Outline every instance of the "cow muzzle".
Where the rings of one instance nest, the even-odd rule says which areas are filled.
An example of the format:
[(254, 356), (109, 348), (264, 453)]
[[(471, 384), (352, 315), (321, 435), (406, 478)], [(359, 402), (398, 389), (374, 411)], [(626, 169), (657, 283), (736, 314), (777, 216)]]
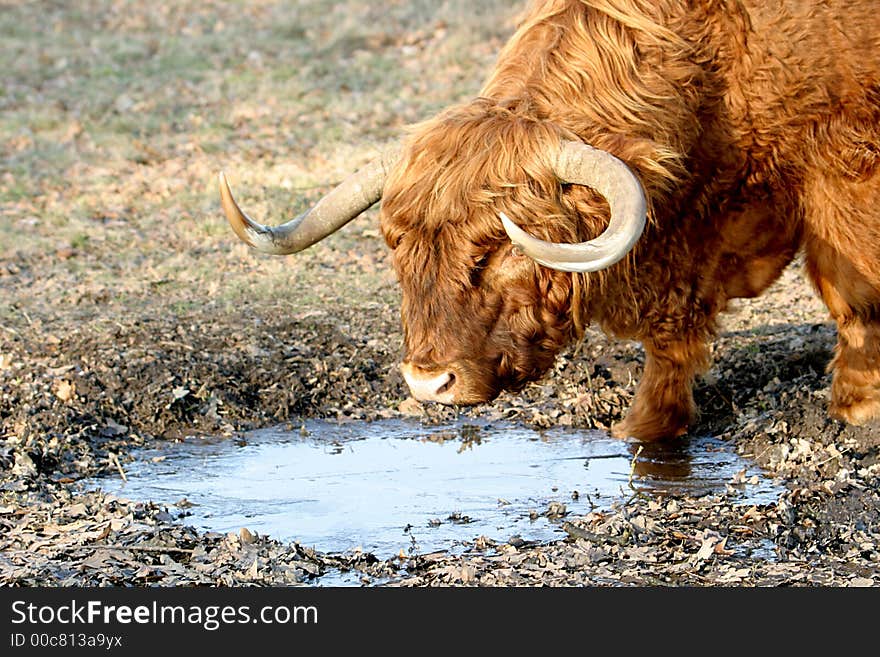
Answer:
[(454, 404), (459, 402), (456, 398), (458, 389), (459, 378), (452, 369), (437, 371), (426, 371), (411, 363), (403, 363), (401, 367), (402, 373), (412, 395), (416, 400), (424, 402), (435, 402), (445, 404)]

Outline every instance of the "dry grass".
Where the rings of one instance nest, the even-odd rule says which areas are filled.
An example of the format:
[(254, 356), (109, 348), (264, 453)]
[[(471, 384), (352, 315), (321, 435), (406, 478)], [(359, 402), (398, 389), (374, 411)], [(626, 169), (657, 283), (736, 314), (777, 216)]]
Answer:
[[(5, 78), (0, 93), (0, 281), (5, 299), (0, 319), (9, 328), (59, 320), (58, 305), (75, 305), (81, 321), (147, 312), (187, 313), (192, 306), (237, 307), (250, 300), (277, 304), (304, 313), (331, 297), (367, 307), (378, 300), (395, 301), (397, 292), (375, 224), (375, 209), (338, 234), (296, 258), (278, 259), (252, 255), (229, 231), (217, 205), (216, 171), (226, 169), (244, 206), (271, 224), (288, 217), (400, 134), (404, 127), (476, 92), (523, 3), (508, 0), (431, 2), (202, 2), (155, 3), (95, 0), (87, 2), (0, 2), (0, 62)], [(345, 269), (344, 275), (327, 276), (328, 269)]]

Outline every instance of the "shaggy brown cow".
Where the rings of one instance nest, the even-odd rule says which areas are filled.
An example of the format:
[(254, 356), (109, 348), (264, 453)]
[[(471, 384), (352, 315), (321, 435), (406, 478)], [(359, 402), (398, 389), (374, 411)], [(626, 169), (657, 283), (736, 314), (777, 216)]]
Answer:
[(534, 4), (505, 48), (479, 97), (414, 127), (400, 145), (342, 184), (310, 211), (278, 228), (261, 227), (238, 209), (221, 174), (223, 206), (238, 235), (261, 251), (291, 254), (323, 238), (382, 197), (381, 226), (402, 286), (406, 354), (402, 369), (415, 398), (455, 404), (475, 404), (542, 376), (562, 346), (578, 337), (587, 323), (596, 322), (608, 333), (642, 341), (647, 358), (633, 408), (613, 433), (648, 440), (682, 435), (695, 414), (691, 384), (708, 363), (707, 344), (729, 299), (759, 295), (802, 248), (809, 275), (839, 325), (830, 412), (858, 424), (880, 415), (880, 11), (873, 0), (780, 1), (728, 0), (551, 0)]

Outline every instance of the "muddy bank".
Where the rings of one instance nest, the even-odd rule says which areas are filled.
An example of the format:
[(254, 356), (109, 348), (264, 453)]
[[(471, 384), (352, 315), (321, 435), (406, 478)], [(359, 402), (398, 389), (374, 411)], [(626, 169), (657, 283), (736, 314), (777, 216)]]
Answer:
[(327, 572), (354, 571), (363, 583), (422, 586), (453, 584), (514, 585), (532, 584), (867, 585), (878, 583), (880, 430), (845, 426), (826, 417), (823, 409), (829, 381), (823, 370), (833, 348), (834, 328), (823, 322), (765, 323), (752, 330), (736, 329), (736, 317), (753, 324), (775, 316), (778, 300), (804, 292), (794, 270), (765, 301), (750, 305), (734, 317), (716, 345), (714, 366), (697, 390), (702, 416), (694, 431), (719, 435), (784, 483), (788, 490), (774, 505), (739, 505), (735, 479), (723, 494), (696, 498), (635, 492), (624, 504), (565, 519), (568, 539), (547, 545), (497, 544), (477, 536), (465, 554), (404, 554), (386, 561), (366, 553), (322, 554), (298, 544), (283, 544), (245, 529), (226, 536), (188, 529), (184, 509), (81, 492), (80, 479), (100, 472), (123, 473), (131, 449), (200, 433), (233, 437), (250, 428), (317, 417), (351, 421), (416, 416), (429, 423), (463, 416), (516, 421), (531, 426), (607, 427), (622, 416), (641, 370), (639, 345), (612, 341), (595, 332), (560, 357), (551, 375), (517, 395), (506, 394), (490, 405), (470, 410), (423, 407), (408, 399), (396, 366), (400, 334), (392, 313), (366, 314), (339, 306), (325, 315), (295, 319), (267, 307), (222, 315), (188, 315), (184, 321), (153, 315), (81, 324), (75, 331), (60, 331), (65, 316), (8, 324), (0, 342), (3, 446), (0, 456), (0, 582), (9, 585), (306, 583)]

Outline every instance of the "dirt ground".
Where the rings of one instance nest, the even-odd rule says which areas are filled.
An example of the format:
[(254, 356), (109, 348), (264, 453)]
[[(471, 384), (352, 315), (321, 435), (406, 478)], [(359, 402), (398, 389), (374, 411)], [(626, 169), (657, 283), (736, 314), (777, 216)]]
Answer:
[[(422, 407), (409, 399), (396, 365), (400, 354), (399, 295), (373, 210), (315, 247), (293, 258), (253, 256), (228, 230), (216, 200), (215, 175), (222, 167), (229, 175), (243, 205), (270, 223), (297, 211), (411, 124), (474, 92), (512, 26), (521, 2), (420, 2), (387, 2), (380, 9), (356, 2), (249, 3), (244, 9), (211, 2), (152, 3), (99, 0), (85, 3), (24, 3), (0, 11), (0, 62), (7, 77), (0, 99), (0, 585), (310, 584), (335, 569), (354, 574), (362, 583), (401, 586), (519, 585), (877, 586), (880, 582), (880, 428), (843, 426), (825, 415), (835, 330), (795, 262), (766, 295), (740, 303), (727, 317), (714, 349), (714, 366), (696, 389), (702, 416), (692, 433), (719, 435), (787, 487), (774, 505), (742, 505), (736, 479), (720, 494), (698, 498), (639, 492), (615, 507), (564, 519), (568, 538), (547, 545), (495, 544), (477, 536), (465, 554), (410, 554), (386, 561), (364, 553), (328, 554), (243, 531), (229, 536), (187, 528), (182, 509), (84, 491), (80, 479), (102, 472), (120, 473), (135, 448), (202, 434), (234, 436), (253, 428), (317, 417), (352, 421), (415, 415), (430, 423), (458, 416), (503, 419), (535, 426), (605, 428), (622, 416), (639, 378), (643, 355), (637, 344), (608, 339), (595, 330), (563, 353), (546, 379), (475, 410)], [(651, 448), (639, 455), (642, 467), (650, 466)]]

